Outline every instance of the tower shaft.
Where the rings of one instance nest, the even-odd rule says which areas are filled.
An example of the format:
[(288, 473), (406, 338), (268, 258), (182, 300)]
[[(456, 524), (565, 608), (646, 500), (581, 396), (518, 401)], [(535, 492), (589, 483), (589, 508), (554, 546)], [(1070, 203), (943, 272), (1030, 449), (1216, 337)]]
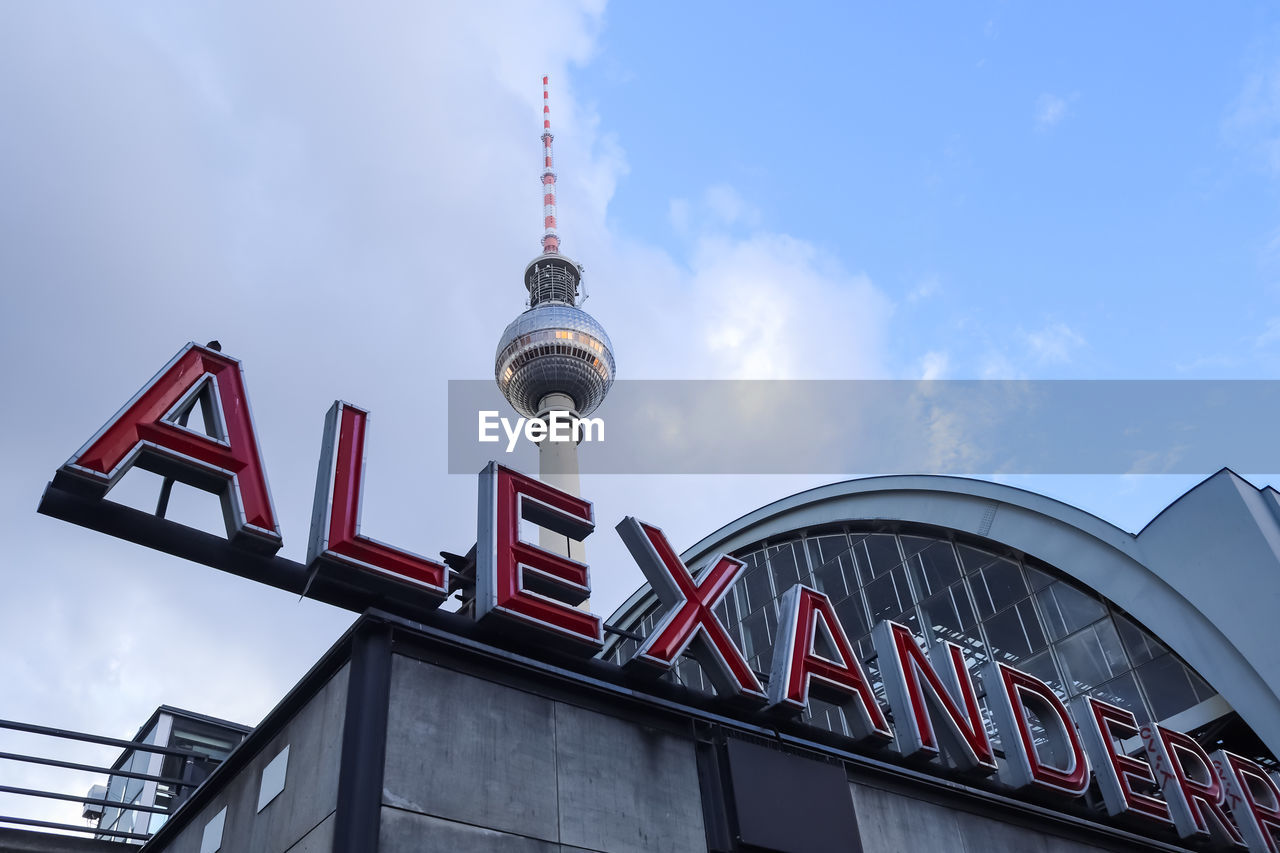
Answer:
[[(581, 491), (577, 444), (573, 442), (559, 442), (544, 440), (539, 445), (539, 478), (542, 482), (575, 496), (581, 496)], [(585, 562), (585, 544), (545, 528), (539, 530), (539, 545), (546, 549), (581, 562)], [(552, 411), (574, 411), (573, 401), (566, 394), (549, 394), (542, 402), (542, 406), (548, 414)]]

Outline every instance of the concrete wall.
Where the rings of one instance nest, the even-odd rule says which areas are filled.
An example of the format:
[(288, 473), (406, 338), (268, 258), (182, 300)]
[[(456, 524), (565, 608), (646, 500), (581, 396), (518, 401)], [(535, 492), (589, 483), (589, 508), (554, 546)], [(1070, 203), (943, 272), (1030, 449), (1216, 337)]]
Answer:
[[(696, 743), (694, 726), (677, 711), (644, 709), (563, 679), (464, 655), (443, 656), (460, 670), (387, 651), (391, 655), (383, 781), (356, 792), (360, 813), (369, 805), (378, 848), (347, 853), (479, 853), (498, 850), (526, 853), (634, 853), (707, 851), (704, 800), (718, 834), (730, 831), (729, 791), (700, 787), (727, 784), (740, 795), (744, 790), (734, 772), (751, 780), (779, 778), (779, 770), (759, 770), (760, 762), (715, 761), (716, 729), (703, 728)], [(927, 784), (860, 764), (847, 766), (811, 757), (809, 762), (835, 777), (822, 785), (836, 807), (817, 813), (826, 833), (819, 848), (798, 846), (787, 853), (899, 853), (909, 851), (1072, 853), (1172, 848), (1091, 832), (951, 787)], [(360, 770), (341, 763), (350, 666), (345, 664), (233, 777), (219, 780), (220, 786), (163, 847), (147, 845), (148, 853), (201, 853), (201, 839), (210, 820), (226, 807), (222, 853), (331, 853), (334, 847), (339, 780)], [(258, 813), (261, 772), (287, 746), (291, 752), (283, 790)], [(776, 793), (753, 800), (749, 813), (785, 824), (799, 812)], [(812, 791), (804, 769), (784, 783), (785, 791)], [(834, 817), (847, 790), (857, 821)], [(753, 748), (773, 751), (777, 741), (756, 735)]]
[[(225, 807), (227, 811), (220, 850), (226, 853), (328, 853), (332, 849), (333, 817), (336, 806), (349, 668), (347, 664), (291, 719), (268, 745), (200, 811), (164, 849), (164, 853), (200, 853), (205, 826)], [(259, 813), (257, 809), (262, 770), (286, 747), (290, 747), (284, 789)]]
[(864, 853), (902, 853), (906, 851), (948, 851), (952, 853), (996, 853), (1000, 851), (1017, 851), (1021, 853), (1091, 853), (1102, 850), (1133, 850), (1132, 846), (1121, 845), (1101, 847), (973, 813), (918, 799), (898, 793), (860, 784), (852, 784), (851, 789), (855, 804)]
[(380, 853), (468, 853), (472, 851), (604, 851), (608, 853), (706, 850), (693, 739), (397, 655), (393, 664)]

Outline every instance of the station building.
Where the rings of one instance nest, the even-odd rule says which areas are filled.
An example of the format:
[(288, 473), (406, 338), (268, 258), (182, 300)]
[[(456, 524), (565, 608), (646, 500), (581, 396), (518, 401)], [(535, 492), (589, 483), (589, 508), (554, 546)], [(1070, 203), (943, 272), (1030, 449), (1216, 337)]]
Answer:
[[(800, 717), (776, 717), (719, 697), (704, 665), (688, 655), (663, 679), (646, 678), (621, 665), (663, 620), (664, 606), (646, 585), (613, 615), (603, 653), (589, 657), (530, 642), (528, 635), (494, 630), (462, 613), (437, 610), (412, 618), (372, 607), (143, 847), (144, 851), (281, 853), (441, 851), (895, 851), (1022, 850), (1047, 852), (1228, 849), (1211, 835), (1183, 837), (1171, 823), (1109, 813), (1097, 780), (1076, 798), (1011, 787), (938, 760), (903, 757), (894, 744), (859, 744), (848, 710), (814, 698)], [(762, 683), (770, 676), (788, 589), (800, 584), (822, 592), (831, 602), (888, 718), (892, 719), (871, 626), (883, 619), (908, 627), (923, 646), (931, 636), (957, 645), (971, 666), (997, 660), (1036, 677), (1070, 705), (1086, 696), (1128, 711), (1143, 726), (1156, 724), (1191, 735), (1208, 754), (1224, 749), (1272, 772), (1280, 739), (1280, 662), (1271, 627), (1280, 608), (1280, 497), (1224, 469), (1176, 501), (1136, 535), (1047, 497), (985, 481), (933, 476), (880, 477), (833, 484), (785, 498), (738, 519), (681, 554), (690, 567), (727, 552), (748, 567), (714, 611)], [(985, 722), (1002, 766), (1011, 754), (990, 714), (992, 685), (978, 683)], [(1144, 743), (1121, 738), (1116, 750), (1140, 759)], [(1252, 791), (1263, 812), (1280, 807), (1259, 784)], [(1160, 800), (1154, 777), (1146, 788), (1132, 775), (1134, 793)]]

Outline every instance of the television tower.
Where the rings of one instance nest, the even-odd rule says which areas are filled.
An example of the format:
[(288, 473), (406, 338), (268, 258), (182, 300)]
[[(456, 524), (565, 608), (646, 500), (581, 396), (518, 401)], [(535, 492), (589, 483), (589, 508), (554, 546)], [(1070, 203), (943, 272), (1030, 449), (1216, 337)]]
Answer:
[[(525, 417), (546, 418), (551, 412), (564, 412), (574, 418), (586, 417), (600, 405), (614, 380), (615, 365), (611, 344), (601, 324), (579, 307), (582, 267), (561, 253), (556, 218), (556, 175), (553, 165), (548, 79), (544, 75), (543, 128), (544, 165), (541, 175), (544, 211), (543, 251), (524, 268), (524, 283), (528, 293), (528, 308), (507, 326), (498, 343), (495, 361), (495, 377), (500, 390), (515, 410)], [(577, 442), (543, 440), (539, 446), (539, 477), (547, 484), (580, 496)], [(543, 529), (539, 545), (583, 562), (583, 544)]]

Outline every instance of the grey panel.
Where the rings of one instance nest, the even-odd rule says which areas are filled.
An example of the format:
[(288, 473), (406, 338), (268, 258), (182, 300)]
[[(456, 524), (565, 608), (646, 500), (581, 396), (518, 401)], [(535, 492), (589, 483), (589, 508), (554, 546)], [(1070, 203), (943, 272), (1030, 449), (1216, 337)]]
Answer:
[(833, 850), (857, 851), (858, 828), (844, 766), (802, 757), (737, 738), (729, 738), (726, 747), (738, 836), (744, 844), (791, 853), (826, 853)]
[[(252, 851), (256, 853), (283, 853), (322, 824), (336, 809), (343, 725), (345, 714), (349, 665), (345, 665), (240, 772), (207, 806), (189, 822), (166, 849), (164, 853), (197, 853), (205, 824), (226, 805), (227, 814), (221, 851)], [(284, 790), (258, 814), (258, 788), (263, 768), (277, 756), (287, 743), (291, 749)], [(296, 846), (297, 851), (327, 851), (329, 847), (310, 847)]]
[(393, 658), (383, 799), (385, 805), (500, 831), (514, 832), (554, 842), (558, 840), (553, 704), (550, 700), (398, 655)]
[(332, 853), (334, 830), (335, 816), (332, 814), (293, 846), (288, 849), (287, 853)]
[[(1030, 829), (997, 821), (990, 818), (959, 811), (952, 811), (960, 836), (963, 850), (967, 853), (988, 853), (992, 851), (1015, 850), (1025, 853), (1048, 853), (1048, 840), (1045, 835)], [(936, 806), (941, 809), (946, 807)]]
[(901, 853), (905, 851), (957, 851), (961, 853), (995, 853), (999, 851), (1017, 851), (1021, 853), (1091, 853), (1097, 851), (1134, 849), (1118, 844), (1114, 847), (1098, 846), (1039, 831), (1035, 829), (864, 785), (852, 784), (852, 791), (865, 853)]
[(1044, 840), (1046, 853), (1093, 853), (1101, 848), (1080, 842), (1054, 836), (1045, 836)]
[(555, 710), (560, 810), (560, 840), (563, 844), (614, 853), (648, 853), (652, 851), (695, 851), (706, 849), (701, 800), (693, 742), (661, 731), (559, 702)]
[(861, 785), (851, 785), (864, 853), (902, 853), (906, 851), (959, 851), (960, 828), (954, 811), (932, 804)]
[(417, 813), (383, 806), (379, 842), (379, 853), (490, 853), (496, 851), (515, 853), (558, 853), (562, 849), (557, 844), (440, 819)]

